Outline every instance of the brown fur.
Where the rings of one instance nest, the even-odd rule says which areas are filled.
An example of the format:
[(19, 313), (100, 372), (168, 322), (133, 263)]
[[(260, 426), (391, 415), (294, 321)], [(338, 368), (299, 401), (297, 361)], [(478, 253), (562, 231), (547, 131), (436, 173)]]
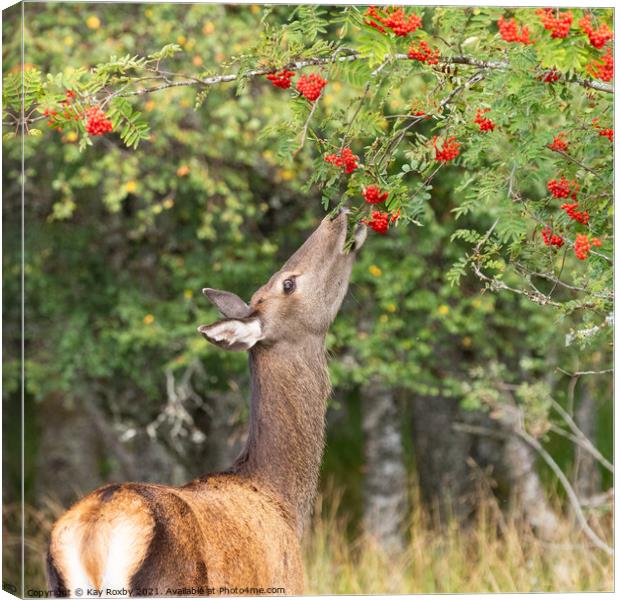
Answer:
[[(326, 220), (268, 283), (255, 293), (249, 306), (233, 294), (207, 289), (208, 295), (228, 319), (200, 329), (208, 340), (227, 349), (250, 349), (252, 388), (249, 434), (245, 449), (228, 472), (207, 475), (179, 488), (135, 483), (107, 486), (94, 491), (74, 505), (53, 527), (48, 559), (49, 583), (68, 587), (127, 588), (134, 595), (200, 595), (229, 593), (236, 588), (283, 588), (288, 595), (302, 594), (304, 577), (299, 543), (316, 491), (324, 442), (325, 404), (330, 391), (324, 348), (325, 335), (345, 295), (354, 254), (344, 255), (342, 249), (346, 232), (346, 217), (342, 215), (334, 220)], [(292, 277), (299, 283), (295, 293), (284, 293), (282, 283)]]

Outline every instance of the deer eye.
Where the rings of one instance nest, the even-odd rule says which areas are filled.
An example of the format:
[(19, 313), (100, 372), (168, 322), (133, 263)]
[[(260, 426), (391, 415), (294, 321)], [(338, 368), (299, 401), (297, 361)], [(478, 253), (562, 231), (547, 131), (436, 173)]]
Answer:
[(295, 280), (290, 278), (283, 281), (283, 290), (286, 295), (290, 294), (295, 290), (296, 286)]

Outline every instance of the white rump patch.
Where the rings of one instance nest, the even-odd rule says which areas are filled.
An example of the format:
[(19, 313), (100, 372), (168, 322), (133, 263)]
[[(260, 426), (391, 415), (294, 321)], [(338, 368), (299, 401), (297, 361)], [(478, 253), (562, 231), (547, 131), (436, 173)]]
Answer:
[[(129, 589), (131, 578), (144, 557), (148, 544), (144, 545), (145, 535), (144, 527), (144, 523), (139, 523), (130, 518), (116, 520), (113, 526), (109, 527), (107, 543), (107, 555), (104, 560), (102, 574), (101, 589), (118, 589), (122, 588)], [(150, 535), (146, 535), (147, 540), (150, 540)]]

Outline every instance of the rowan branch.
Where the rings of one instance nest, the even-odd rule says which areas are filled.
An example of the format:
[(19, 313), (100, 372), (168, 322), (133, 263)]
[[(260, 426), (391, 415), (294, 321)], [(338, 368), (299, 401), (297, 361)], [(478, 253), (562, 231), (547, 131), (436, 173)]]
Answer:
[[(515, 267), (524, 275), (532, 276), (542, 278), (553, 283), (554, 287), (559, 285), (560, 286), (573, 291), (586, 293), (598, 298), (606, 300), (613, 301), (614, 297), (614, 293), (603, 293), (590, 291), (586, 288), (567, 283), (553, 274), (534, 271), (530, 271), (526, 266), (518, 262), (515, 262)], [(550, 297), (551, 293), (548, 294)]]
[(598, 178), (602, 177), (596, 172), (596, 171), (585, 165), (570, 155), (566, 152), (561, 150), (551, 150), (553, 151), (582, 168), (586, 171), (589, 172)]
[(566, 493), (582, 531), (594, 545), (612, 557), (615, 551), (599, 537), (590, 526), (585, 517), (582, 511), (580, 501), (566, 476), (550, 454), (536, 438), (524, 431), (515, 429), (515, 433), (536, 450), (543, 460), (554, 473), (560, 482)]
[[(204, 87), (233, 82), (244, 78), (249, 79), (266, 75), (275, 71), (274, 67), (264, 67), (240, 73), (216, 75), (204, 78), (194, 78), (184, 75), (185, 79), (178, 81), (169, 81), (163, 84), (141, 88), (116, 94), (120, 97), (142, 95), (174, 87), (188, 87), (199, 86)], [(292, 62), (283, 67), (289, 70), (300, 70), (309, 66), (313, 66), (369, 60), (356, 51), (344, 56), (332, 57), (318, 57)], [(439, 64), (455, 64), (475, 67), (479, 69), (494, 70), (505, 70), (510, 68), (510, 63), (503, 61), (487, 61), (467, 56), (439, 57)], [(613, 93), (613, 86), (603, 83), (577, 77), (563, 79), (565, 82), (577, 84), (589, 88), (608, 93)], [(408, 55), (399, 53), (392, 55), (386, 55), (384, 63), (393, 60), (411, 60)]]

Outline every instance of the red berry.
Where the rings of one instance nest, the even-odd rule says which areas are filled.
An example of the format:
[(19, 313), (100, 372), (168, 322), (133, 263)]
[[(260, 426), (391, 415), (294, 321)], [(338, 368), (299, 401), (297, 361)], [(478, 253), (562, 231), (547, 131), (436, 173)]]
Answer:
[(430, 47), (426, 41), (420, 41), (418, 46), (413, 44), (409, 47), (408, 56), (410, 59), (415, 60), (429, 64), (437, 64), (439, 59), (439, 51)]
[(443, 142), (441, 149), (437, 147), (437, 136), (434, 136), (433, 141), (434, 148), (436, 153), (435, 161), (448, 162), (456, 158), (459, 154), (460, 142), (455, 141), (457, 137), (453, 136), (448, 138)]
[(387, 233), (389, 226), (390, 218), (388, 212), (373, 211), (371, 220), (365, 220), (364, 222), (375, 231), (381, 234)]
[(554, 136), (552, 143), (548, 144), (548, 146), (551, 150), (559, 152), (566, 152), (568, 149), (568, 144), (565, 139), (565, 132), (559, 132), (557, 136)]
[(599, 134), (601, 136), (607, 137), (612, 144), (614, 140), (614, 130), (610, 128), (611, 129), (600, 129)]
[(296, 88), (299, 92), (299, 93), (312, 102), (316, 101), (320, 96), (323, 89), (327, 83), (321, 76), (314, 73), (307, 75), (301, 75), (297, 81)]
[(522, 26), (520, 33), (515, 17), (510, 20), (505, 20), (503, 16), (501, 16), (497, 22), (500, 34), (504, 41), (511, 43), (522, 43), (526, 45), (533, 44), (533, 40), (530, 39), (529, 29), (525, 26)]
[(494, 131), (495, 125), (491, 119), (484, 117), (484, 113), (485, 114), (491, 110), (487, 108), (486, 109), (478, 108), (476, 114), (474, 121), (475, 123), (479, 124), (480, 131)]
[(383, 202), (388, 198), (389, 192), (382, 192), (376, 185), (371, 185), (363, 188), (363, 195), (366, 202), (370, 204), (375, 204)]
[(547, 185), (548, 190), (549, 190), (554, 198), (566, 198), (570, 197), (576, 200), (576, 196), (579, 189), (579, 184), (573, 180), (569, 181), (563, 175), (559, 180), (555, 179), (550, 180)]
[(267, 75), (266, 78), (272, 82), (274, 86), (282, 89), (286, 89), (290, 88), (291, 84), (291, 80), (295, 73), (284, 69), (278, 73), (272, 73)]
[(574, 252), (576, 257), (580, 260), (585, 260), (589, 255), (592, 246), (600, 247), (603, 243), (597, 238), (592, 238), (590, 241), (586, 234), (577, 234), (574, 247)]
[(340, 154), (329, 154), (324, 157), (325, 161), (339, 167), (343, 167), (346, 174), (349, 174), (359, 167), (358, 163), (359, 157), (353, 154), (350, 148), (344, 148)]
[(588, 211), (578, 211), (578, 203), (564, 203), (560, 208), (564, 210), (570, 218), (584, 225), (588, 223), (590, 217)]
[(573, 21), (573, 16), (571, 10), (563, 12), (549, 8), (541, 8), (536, 10), (536, 14), (538, 14), (545, 29), (552, 32), (551, 37), (554, 38), (565, 38), (568, 36), (571, 25)]
[(112, 131), (113, 127), (111, 122), (107, 117), (104, 111), (103, 111), (97, 106), (87, 109), (85, 113), (86, 124), (85, 126), (86, 130), (90, 135), (95, 136), (103, 135)]
[(563, 238), (559, 235), (553, 234), (551, 228), (546, 227), (541, 231), (542, 235), (545, 245), (550, 246), (555, 246), (559, 248), (563, 246), (564, 242)]
[(542, 80), (546, 83), (552, 84), (558, 81), (559, 79), (559, 74), (558, 72), (555, 68), (548, 71), (542, 76)]
[(613, 39), (613, 33), (607, 24), (601, 24), (599, 28), (595, 30), (592, 25), (590, 16), (588, 14), (579, 20), (578, 24), (582, 31), (587, 34), (591, 45), (598, 49), (602, 48), (609, 40)]
[(418, 16), (414, 14), (406, 15), (403, 8), (392, 7), (390, 8), (384, 7), (378, 8), (374, 6), (370, 6), (365, 13), (366, 18), (364, 23), (376, 29), (382, 33), (386, 33), (386, 28), (391, 30), (395, 35), (404, 37), (411, 33), (415, 32), (421, 25), (422, 19)]
[(586, 71), (593, 77), (607, 82), (612, 80), (614, 76), (614, 60), (611, 48), (608, 47), (605, 55), (601, 57), (601, 62), (595, 60), (589, 63), (586, 67)]

